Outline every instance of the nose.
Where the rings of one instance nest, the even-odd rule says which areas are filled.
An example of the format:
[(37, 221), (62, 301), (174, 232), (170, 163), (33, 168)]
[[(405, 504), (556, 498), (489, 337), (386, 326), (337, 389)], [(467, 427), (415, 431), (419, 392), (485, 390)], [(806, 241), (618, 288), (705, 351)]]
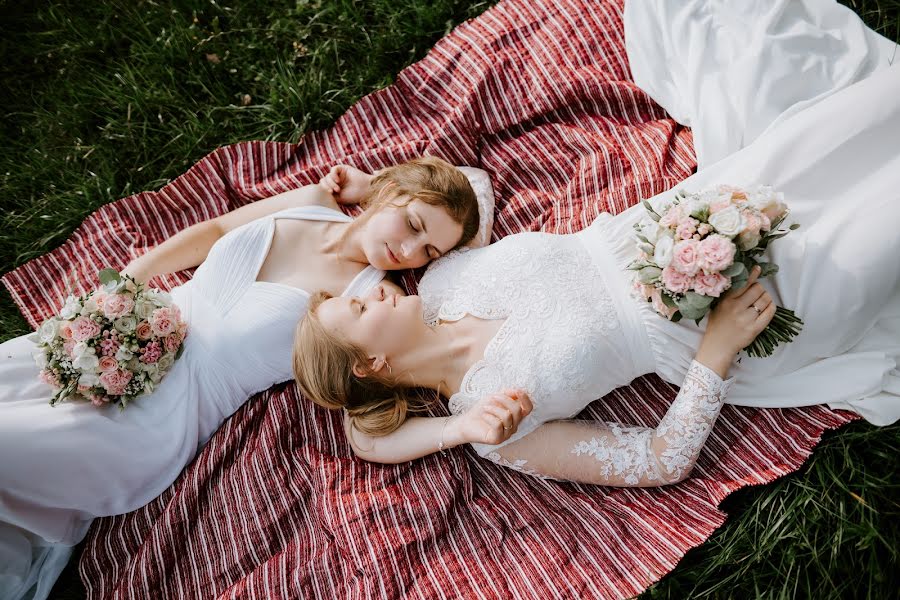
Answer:
[(401, 243), (401, 253), (403, 254), (403, 258), (406, 259), (413, 257), (422, 246), (422, 242), (417, 239), (412, 240), (406, 240)]
[(385, 299), (385, 290), (383, 285), (378, 285), (372, 289), (366, 297), (366, 298), (371, 300), (380, 301)]

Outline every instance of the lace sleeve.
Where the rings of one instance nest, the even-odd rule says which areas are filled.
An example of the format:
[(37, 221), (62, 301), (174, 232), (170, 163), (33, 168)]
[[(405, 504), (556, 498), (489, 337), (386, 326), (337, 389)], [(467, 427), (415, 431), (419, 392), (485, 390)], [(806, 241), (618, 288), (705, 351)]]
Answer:
[(689, 475), (716, 421), (733, 378), (723, 381), (714, 371), (694, 360), (676, 398), (656, 429), (593, 421), (563, 420), (545, 423), (530, 434), (487, 455), (490, 460), (530, 475), (545, 478), (615, 486), (647, 487), (678, 483)]

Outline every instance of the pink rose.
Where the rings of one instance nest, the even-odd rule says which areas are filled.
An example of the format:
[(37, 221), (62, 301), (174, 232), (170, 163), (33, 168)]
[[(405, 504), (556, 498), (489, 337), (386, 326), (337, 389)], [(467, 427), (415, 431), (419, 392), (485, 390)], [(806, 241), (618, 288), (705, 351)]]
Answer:
[(694, 279), (694, 290), (700, 294), (713, 297), (718, 297), (730, 286), (730, 279), (718, 273), (712, 273), (706, 274), (702, 273)]
[(678, 271), (670, 265), (663, 270), (661, 277), (663, 283), (668, 290), (674, 293), (683, 293), (691, 289), (693, 280), (691, 276)]
[(677, 224), (676, 237), (682, 239), (691, 239), (697, 230), (699, 222), (698, 220), (690, 217), (684, 217)]
[(68, 321), (63, 321), (59, 326), (58, 332), (59, 336), (66, 340), (72, 340), (72, 332), (71, 325)]
[(124, 390), (132, 377), (132, 372), (117, 369), (105, 372), (100, 375), (100, 382), (108, 394), (113, 395), (120, 395), (124, 394)]
[(99, 367), (98, 367), (101, 372), (105, 372), (114, 370), (118, 368), (118, 361), (114, 357), (110, 356), (105, 356), (99, 360)]
[(134, 307), (134, 302), (132, 298), (123, 294), (112, 294), (105, 298), (102, 309), (105, 316), (109, 319), (114, 319), (130, 313)]
[(146, 340), (152, 338), (152, 330), (149, 322), (145, 321), (141, 321), (137, 326), (135, 332), (136, 337), (141, 340)]
[(57, 377), (52, 371), (46, 369), (40, 370), (39, 377), (40, 381), (50, 386), (55, 387), (61, 386)]
[(678, 309), (677, 308), (666, 305), (662, 298), (662, 293), (659, 289), (655, 288), (651, 297), (652, 305), (657, 312), (668, 319), (670, 319)]
[(146, 345), (141, 351), (142, 355), (139, 361), (149, 364), (157, 362), (162, 355), (162, 353), (159, 342), (153, 341)]
[(153, 311), (150, 318), (150, 324), (153, 334), (159, 337), (163, 337), (175, 331), (177, 322), (172, 313), (171, 309), (164, 307)]
[(707, 272), (718, 272), (727, 268), (733, 263), (736, 250), (734, 243), (725, 236), (717, 235), (712, 235), (699, 243), (699, 267)]
[(659, 222), (659, 226), (665, 227), (674, 228), (683, 216), (683, 211), (680, 205), (675, 205), (670, 208), (661, 218)]
[(98, 407), (102, 406), (109, 402), (108, 398), (100, 394), (91, 394), (90, 399), (93, 406)]
[(765, 213), (761, 213), (760, 218), (761, 222), (760, 231), (765, 232), (771, 230), (771, 221), (769, 217)]
[(66, 354), (72, 359), (74, 348), (77, 342), (73, 339), (70, 339), (63, 343), (63, 349)]
[(89, 386), (81, 385), (77, 385), (77, 391), (83, 393), (91, 389), (91, 387)]
[(751, 210), (742, 210), (742, 214), (745, 226), (741, 233), (749, 233), (753, 235), (759, 235), (763, 223), (762, 220), (758, 214)]
[(164, 341), (165, 348), (167, 352), (173, 352), (177, 351), (181, 343), (181, 339), (177, 332), (167, 336)]
[(102, 291), (96, 291), (92, 296), (92, 297), (98, 308), (98, 310), (102, 311), (105, 300), (108, 298), (108, 294)]
[(695, 240), (683, 240), (676, 243), (673, 250), (672, 260), (670, 266), (684, 274), (694, 276), (699, 269), (698, 258), (699, 260), (699, 243)]
[(100, 326), (91, 319), (84, 317), (78, 317), (71, 323), (72, 339), (77, 342), (80, 342), (88, 340), (99, 334), (101, 330)]

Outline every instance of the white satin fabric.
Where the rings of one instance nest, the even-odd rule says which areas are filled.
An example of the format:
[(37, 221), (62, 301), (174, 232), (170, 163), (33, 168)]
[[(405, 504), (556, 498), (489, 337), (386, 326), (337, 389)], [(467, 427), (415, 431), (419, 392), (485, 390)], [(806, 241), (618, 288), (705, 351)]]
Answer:
[[(38, 381), (38, 369), (32, 357), (36, 347), (23, 336), (0, 344), (0, 587), (1, 599), (46, 598), (75, 545), (83, 538), (93, 518), (129, 512), (149, 502), (168, 487), (222, 422), (253, 394), (292, 377), (291, 358), (295, 325), (305, 312), (310, 294), (301, 289), (255, 280), (268, 253), (277, 219), (301, 219), (346, 222), (351, 217), (324, 207), (300, 207), (270, 215), (233, 230), (217, 242), (191, 281), (171, 291), (190, 328), (183, 354), (152, 395), (138, 399), (121, 412), (113, 406), (100, 410), (86, 403), (63, 403), (50, 408), (51, 389)], [(384, 278), (384, 273), (368, 265), (349, 285), (344, 295), (364, 295)]]
[(626, 49), (634, 81), (677, 121), (692, 128), (699, 171), (751, 143), (766, 130), (794, 114), (900, 60), (899, 46), (867, 27), (853, 11), (833, 0), (627, 0), (624, 15)]

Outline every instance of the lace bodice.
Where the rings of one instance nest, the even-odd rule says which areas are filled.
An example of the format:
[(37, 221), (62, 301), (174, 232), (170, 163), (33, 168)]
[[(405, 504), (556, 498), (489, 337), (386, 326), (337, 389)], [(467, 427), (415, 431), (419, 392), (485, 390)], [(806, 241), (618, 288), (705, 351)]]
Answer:
[[(639, 374), (625, 347), (618, 309), (607, 290), (606, 283), (595, 268), (577, 237), (534, 233), (526, 233), (509, 237), (485, 248), (452, 252), (433, 264), (419, 285), (426, 322), (457, 320), (468, 314), (483, 319), (507, 319), (486, 348), (483, 359), (474, 364), (464, 376), (460, 391), (450, 398), (450, 411), (456, 413), (463, 412), (483, 395), (505, 387), (519, 387), (529, 390), (535, 405), (534, 411), (520, 426), (513, 440), (524, 436), (545, 421), (570, 417), (589, 402), (630, 381)], [(482, 454), (487, 448), (476, 447)]]

